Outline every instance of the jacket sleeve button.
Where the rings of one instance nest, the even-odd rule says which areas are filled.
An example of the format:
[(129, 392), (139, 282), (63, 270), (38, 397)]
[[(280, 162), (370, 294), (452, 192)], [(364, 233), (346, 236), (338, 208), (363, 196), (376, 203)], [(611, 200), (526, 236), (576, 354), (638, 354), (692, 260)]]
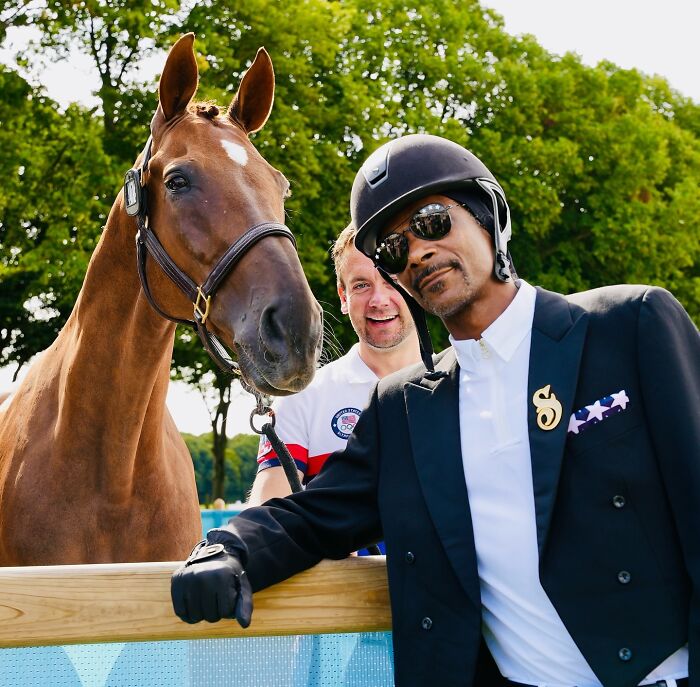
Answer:
[(411, 564), (413, 564), (415, 560), (415, 556), (413, 552), (409, 551), (405, 553), (405, 559), (406, 563)]
[(631, 650), (626, 647), (622, 647), (618, 652), (618, 656), (621, 661), (627, 662), (631, 660), (633, 655)]
[(615, 495), (612, 500), (614, 507), (619, 509), (624, 507), (626, 504), (626, 500), (624, 496), (620, 495)]
[(620, 583), (623, 584), (628, 584), (631, 580), (631, 575), (628, 571), (624, 570), (618, 572), (617, 578)]
[(422, 629), (426, 630), (430, 630), (432, 628), (433, 622), (431, 618), (427, 617), (426, 617), (422, 619), (421, 624)]

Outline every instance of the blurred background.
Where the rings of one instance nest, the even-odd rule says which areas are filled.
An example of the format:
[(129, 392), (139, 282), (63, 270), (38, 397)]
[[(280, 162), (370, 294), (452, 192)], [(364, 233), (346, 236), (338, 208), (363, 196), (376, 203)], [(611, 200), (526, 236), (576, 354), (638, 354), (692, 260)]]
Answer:
[[(254, 144), (293, 183), (287, 222), (296, 235), (303, 267), (329, 323), (325, 360), (335, 358), (354, 341), (353, 331), (339, 310), (328, 247), (348, 221), (348, 197), (354, 174), (369, 152), (386, 140), (406, 133), (427, 132), (446, 136), (474, 150), (505, 187), (513, 213), (512, 252), (519, 274), (532, 283), (566, 293), (612, 283), (652, 283), (671, 289), (695, 320), (700, 323), (700, 89), (698, 77), (700, 6), (691, 1), (557, 0), (374, 0), (228, 1), (126, 0), (75, 2), (44, 0), (0, 1), (0, 392), (23, 375), (32, 357), (49, 345), (69, 314), (112, 203), (147, 136), (149, 122), (157, 103), (157, 80), (168, 47), (184, 32), (195, 31), (201, 84), (198, 97), (228, 104), (258, 47), (264, 45), (272, 56), (277, 76), (275, 107), (267, 126), (253, 137)], [(191, 332), (178, 330), (168, 405), (193, 454), (201, 503), (210, 503), (217, 495), (229, 502), (244, 498), (254, 473), (257, 441), (248, 424), (253, 399), (215, 369)], [(213, 494), (214, 455), (221, 456), (226, 472), (224, 494)], [(432, 322), (437, 349), (447, 344), (443, 330)]]

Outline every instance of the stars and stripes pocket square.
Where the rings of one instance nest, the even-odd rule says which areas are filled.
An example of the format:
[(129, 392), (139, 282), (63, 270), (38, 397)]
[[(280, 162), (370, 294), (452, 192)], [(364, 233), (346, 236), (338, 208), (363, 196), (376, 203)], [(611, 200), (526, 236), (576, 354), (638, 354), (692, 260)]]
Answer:
[(613, 393), (581, 409), (576, 411), (571, 415), (568, 427), (568, 433), (573, 434), (579, 434), (592, 426), (601, 422), (611, 416), (625, 410), (630, 402), (625, 390), (623, 389), (616, 393)]

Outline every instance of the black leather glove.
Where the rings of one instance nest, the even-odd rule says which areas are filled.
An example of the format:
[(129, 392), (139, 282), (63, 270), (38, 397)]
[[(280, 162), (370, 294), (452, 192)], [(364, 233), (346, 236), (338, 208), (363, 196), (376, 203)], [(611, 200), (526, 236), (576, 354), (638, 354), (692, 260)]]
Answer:
[(188, 623), (196, 623), (201, 621), (216, 622), (223, 618), (235, 618), (244, 629), (250, 624), (253, 607), (253, 595), (251, 586), (238, 556), (226, 550), (223, 544), (209, 544), (205, 539), (196, 546), (182, 567), (175, 571), (171, 580), (171, 594), (174, 611), (179, 618)]

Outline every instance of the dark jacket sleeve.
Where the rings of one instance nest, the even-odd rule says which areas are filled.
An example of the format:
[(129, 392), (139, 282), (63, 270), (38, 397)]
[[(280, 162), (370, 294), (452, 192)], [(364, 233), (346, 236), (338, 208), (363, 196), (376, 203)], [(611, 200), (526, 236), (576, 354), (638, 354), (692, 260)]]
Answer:
[(638, 334), (638, 353), (645, 415), (676, 525), (692, 587), (689, 627), (690, 675), (700, 675), (700, 402), (700, 334), (678, 301), (666, 290), (651, 287), (645, 294), (639, 315)]
[(306, 490), (283, 498), (271, 499), (261, 506), (247, 509), (229, 521), (227, 526), (208, 532), (208, 540), (213, 543), (222, 543), (240, 554), (255, 591), (276, 583), (314, 565), (323, 558), (340, 559), (369, 544), (381, 540), (382, 533), (377, 504), (378, 400), (376, 388), (368, 406), (363, 412), (344, 450), (331, 455), (319, 475), (313, 479)]

